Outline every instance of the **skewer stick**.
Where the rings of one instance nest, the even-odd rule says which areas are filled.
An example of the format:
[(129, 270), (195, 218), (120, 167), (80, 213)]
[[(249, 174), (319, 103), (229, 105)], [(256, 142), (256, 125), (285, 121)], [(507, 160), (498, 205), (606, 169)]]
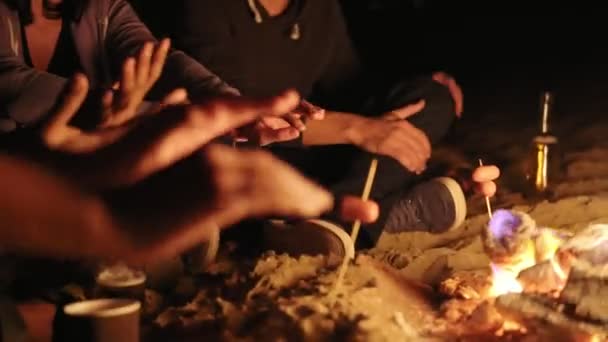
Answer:
[[(375, 178), (377, 167), (378, 161), (375, 157), (371, 162), (363, 192), (361, 199), (366, 202), (369, 199), (371, 191)], [(341, 264), (338, 275), (334, 284), (334, 286), (330, 293), (330, 297), (334, 300), (336, 295), (340, 289), (349, 265), (350, 259), (349, 255), (345, 255)], [(351, 234), (351, 242), (355, 245), (361, 225), (361, 220), (356, 220), (353, 224)]]
[[(492, 211), (493, 213), (491, 206), (490, 198), (487, 196), (485, 196), (485, 200), (488, 213), (489, 218), (492, 219), (493, 216)], [(479, 159), (479, 166), (484, 166), (482, 159)]]

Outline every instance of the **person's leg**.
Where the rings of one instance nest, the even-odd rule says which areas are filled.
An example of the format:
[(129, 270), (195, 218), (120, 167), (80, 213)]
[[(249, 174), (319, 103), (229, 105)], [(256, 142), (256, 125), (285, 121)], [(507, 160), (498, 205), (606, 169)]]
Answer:
[(426, 106), (421, 112), (413, 116), (408, 120), (427, 135), (432, 144), (434, 145), (441, 141), (447, 133), (453, 122), (456, 117), (453, 100), (449, 91), (446, 87), (436, 82), (430, 77), (419, 77), (401, 81), (394, 83), (387, 88), (380, 88), (375, 92), (379, 95), (372, 96), (364, 105), (365, 112), (374, 115), (379, 115), (412, 103), (422, 99), (426, 100)]
[[(372, 191), (371, 198), (380, 204), (380, 218), (373, 224), (365, 226), (359, 242), (362, 247), (373, 246), (383, 231), (392, 209), (398, 200), (404, 196), (404, 191), (408, 191), (423, 178), (408, 171), (397, 161), (389, 157), (373, 155), (352, 146), (328, 146), (305, 149), (298, 149), (277, 147), (272, 149), (275, 154), (321, 184), (329, 188), (337, 198), (346, 195), (361, 195), (372, 158), (378, 158), (378, 167)], [(421, 99), (427, 100), (425, 109), (410, 119), (411, 122), (426, 133), (433, 144), (437, 143), (445, 136), (455, 117), (453, 102), (447, 89), (429, 78), (421, 78), (413, 80), (403, 81), (378, 91), (379, 96), (370, 96), (369, 100), (358, 111), (375, 116)], [(348, 229), (350, 225), (340, 220), (336, 212), (327, 214), (325, 218), (339, 223)]]
[[(360, 241), (361, 246), (374, 246), (385, 226), (392, 209), (399, 200), (417, 183), (421, 182), (428, 175), (418, 176), (406, 169), (394, 159), (362, 152), (352, 147), (344, 147), (342, 153), (348, 149), (351, 159), (350, 167), (342, 179), (330, 185), (332, 192), (339, 194), (361, 194), (372, 158), (378, 158), (379, 163), (371, 198), (379, 202), (381, 209), (381, 214), (379, 220), (365, 228)], [(444, 138), (456, 117), (454, 110), (454, 104), (448, 89), (428, 77), (420, 77), (409, 80), (403, 80), (386, 87), (380, 87), (375, 91), (377, 95), (371, 96), (359, 110), (371, 116), (378, 116), (395, 109), (422, 99), (426, 100), (426, 107), (408, 120), (425, 133), (433, 145), (437, 144)], [(329, 156), (325, 159), (334, 167), (336, 167)]]

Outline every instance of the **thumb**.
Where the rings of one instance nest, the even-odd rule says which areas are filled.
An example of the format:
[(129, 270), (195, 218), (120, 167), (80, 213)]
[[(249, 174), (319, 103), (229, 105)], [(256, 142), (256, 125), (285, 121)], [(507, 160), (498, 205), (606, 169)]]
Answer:
[(391, 119), (399, 120), (403, 120), (408, 118), (418, 113), (424, 109), (426, 104), (425, 100), (419, 100), (418, 102), (411, 104), (406, 105), (402, 107), (396, 109), (387, 114)]

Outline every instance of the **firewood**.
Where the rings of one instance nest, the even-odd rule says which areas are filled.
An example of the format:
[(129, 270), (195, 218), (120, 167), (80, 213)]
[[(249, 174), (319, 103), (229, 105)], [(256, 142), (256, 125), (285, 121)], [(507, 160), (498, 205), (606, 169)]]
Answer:
[(518, 280), (526, 293), (540, 293), (547, 294), (554, 293), (561, 290), (564, 287), (565, 279), (557, 273), (556, 267), (559, 267), (555, 261), (549, 260), (537, 264), (530, 268), (526, 269), (519, 273)]
[(604, 323), (608, 324), (608, 265), (595, 266), (585, 261), (579, 260), (574, 263), (569, 275), (566, 285), (560, 296), (560, 300), (571, 305), (575, 306), (574, 314), (582, 318)]
[(559, 262), (567, 272), (575, 260), (583, 260), (594, 265), (599, 265), (608, 263), (608, 225), (602, 224), (597, 224), (589, 227), (578, 233), (558, 249), (557, 253)]
[(597, 341), (602, 341), (608, 338), (608, 326), (585, 321), (567, 315), (564, 311), (564, 305), (550, 298), (537, 295), (521, 294), (507, 294), (497, 298), (496, 303), (496, 307), (501, 314), (507, 319), (517, 322), (525, 326), (530, 330), (551, 331), (552, 336), (560, 336), (559, 341), (589, 341), (593, 338), (597, 338)]
[(472, 299), (484, 298), (488, 293), (492, 285), (492, 280), (491, 271), (488, 269), (479, 269), (481, 270), (465, 271), (460, 271), (454, 273), (442, 281), (439, 286), (439, 292), (451, 298)]

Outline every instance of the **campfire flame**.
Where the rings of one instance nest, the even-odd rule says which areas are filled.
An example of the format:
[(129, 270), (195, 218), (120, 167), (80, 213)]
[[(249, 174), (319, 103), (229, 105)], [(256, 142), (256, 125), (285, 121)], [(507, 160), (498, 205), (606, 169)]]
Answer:
[[(562, 286), (565, 285), (568, 276), (556, 259), (556, 254), (563, 241), (555, 231), (550, 229), (544, 229), (535, 240), (535, 242), (530, 241), (522, 253), (515, 258), (499, 264), (491, 263), (492, 277), (492, 285), (488, 294), (492, 298), (511, 293), (522, 293), (524, 290), (523, 284), (518, 281), (518, 276), (520, 272), (534, 266), (538, 263), (549, 261), (557, 277), (561, 280)], [(556, 290), (561, 291), (561, 288)]]
[(554, 230), (548, 229), (542, 229), (542, 230), (536, 240), (536, 257), (538, 262), (541, 262), (551, 260), (554, 258), (557, 251), (564, 241)]
[(492, 263), (491, 265), (492, 273), (492, 286), (489, 291), (489, 296), (493, 298), (510, 293), (519, 293), (523, 292), (523, 288), (521, 284), (517, 281), (517, 274), (515, 274), (511, 271), (502, 268)]

